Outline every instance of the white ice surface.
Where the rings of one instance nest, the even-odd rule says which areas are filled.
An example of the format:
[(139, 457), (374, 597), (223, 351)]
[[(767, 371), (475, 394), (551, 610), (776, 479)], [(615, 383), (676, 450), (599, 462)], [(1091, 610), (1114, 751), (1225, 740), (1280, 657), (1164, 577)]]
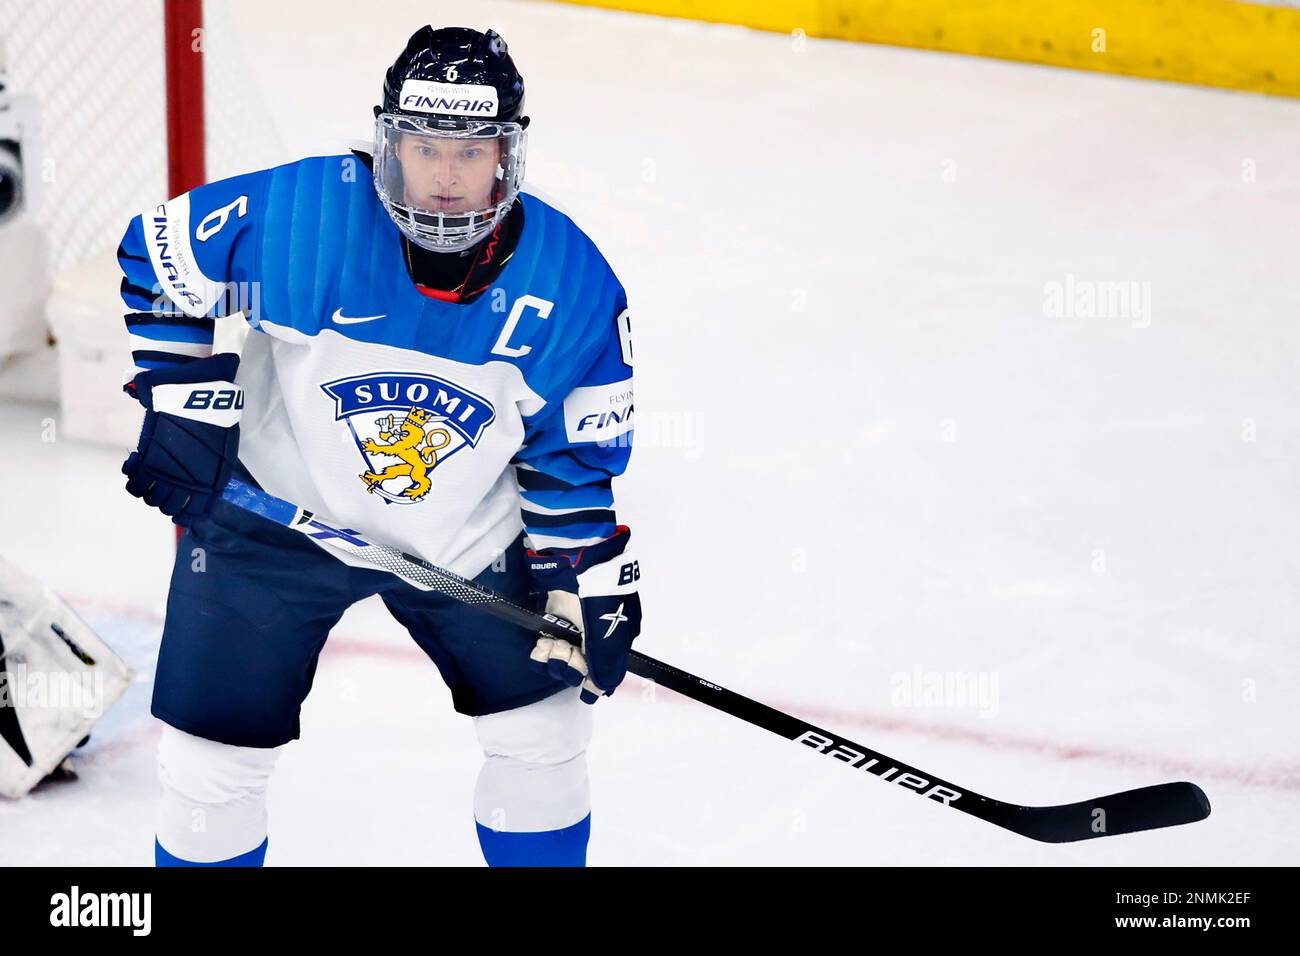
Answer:
[[(549, 5), (475, 3), (473, 24), (505, 35), (529, 83), (530, 179), (560, 199), (609, 255), (633, 302), (639, 404), (637, 448), (617, 491), (645, 567), (643, 650), (995, 798), (1046, 805), (1177, 778), (1201, 783), (1215, 811), (1198, 825), (1066, 846), (1040, 846), (862, 775), (633, 678), (599, 710), (593, 753), (593, 864), (1294, 864), (1298, 862), (1300, 410), (1300, 102), (903, 50), (810, 40), (800, 53), (787, 36)], [(0, 863), (145, 864), (151, 859), (156, 727), (147, 707), (170, 558), (170, 525), (121, 492), (120, 451), (42, 438), (52, 408), (13, 405), (0, 410), (0, 552), (53, 585), (142, 670), (141, 682), (100, 726), (79, 761), (82, 779), (0, 805)], [(470, 721), (456, 715), (436, 672), (379, 606), (357, 606), (336, 628), (303, 714), (303, 739), (287, 748), (272, 786), (270, 864), (478, 864), (469, 804), (479, 756)], [(382, 71), (432, 7), (390, 0), (375, 17), (339, 0), (312, 3), (309, 24), (295, 4), (234, 0), (252, 66), (293, 155), (327, 152), (366, 134)], [(1149, 282), (1151, 319), (1046, 317), (1044, 286), (1065, 279)], [(996, 679), (995, 707), (898, 706), (895, 685), (917, 668)]]

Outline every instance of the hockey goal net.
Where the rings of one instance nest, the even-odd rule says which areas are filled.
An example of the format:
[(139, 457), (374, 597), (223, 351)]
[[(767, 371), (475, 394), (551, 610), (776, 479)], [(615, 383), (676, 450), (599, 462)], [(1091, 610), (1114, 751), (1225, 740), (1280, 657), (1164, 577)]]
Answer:
[(195, 185), (280, 162), (282, 150), (263, 97), (251, 78), (233, 13), (222, 0), (0, 0), (0, 34), (9, 92), (35, 102), (38, 181), (31, 188), (32, 216), (47, 236), (50, 271), (56, 275), (98, 254), (113, 252), (131, 216)]
[[(0, 150), (18, 153), (22, 186), (17, 211), (0, 221), (0, 397), (58, 403), (61, 436), (131, 448), (139, 432), (140, 408), (121, 398), (122, 374), (132, 364), (115, 251), (131, 217), (199, 184), (282, 162), (284, 151), (244, 52), (237, 16), (241, 9), (219, 0), (0, 0), (0, 62), (5, 68), (0, 100)], [(252, 5), (243, 6), (245, 16), (257, 13)]]

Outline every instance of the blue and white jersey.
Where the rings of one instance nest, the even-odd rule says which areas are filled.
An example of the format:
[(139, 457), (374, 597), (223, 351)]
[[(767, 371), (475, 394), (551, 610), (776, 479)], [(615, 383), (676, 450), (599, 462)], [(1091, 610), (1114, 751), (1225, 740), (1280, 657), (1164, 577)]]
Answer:
[(400, 233), (378, 200), (367, 168), (356, 156), (312, 158), (199, 187), (133, 219), (118, 250), (136, 370), (193, 362), (213, 351), (214, 318), (242, 311), (251, 327), (237, 378), (245, 393), (239, 459), (265, 490), (466, 576), (478, 575), (525, 528), (533, 548), (577, 548), (612, 535), (616, 527), (611, 479), (624, 471), (630, 455), (633, 392), (628, 313), (624, 289), (594, 244), (568, 217), (530, 193), (521, 193), (525, 222), (517, 247), (490, 289), (470, 303), (444, 302), (421, 293), (408, 274)]

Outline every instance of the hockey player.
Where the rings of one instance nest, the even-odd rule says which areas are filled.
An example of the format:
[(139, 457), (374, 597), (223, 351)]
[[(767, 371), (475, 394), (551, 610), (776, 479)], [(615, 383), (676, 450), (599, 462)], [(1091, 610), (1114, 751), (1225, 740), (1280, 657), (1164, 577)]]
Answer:
[[(482, 851), (490, 865), (584, 865), (591, 805), (585, 759), (594, 701), (618, 687), (640, 625), (639, 570), (615, 516), (611, 480), (627, 466), (631, 439), (632, 359), (625, 291), (595, 246), (569, 218), (522, 188), (525, 153), (524, 85), (502, 39), (492, 31), (423, 27), (386, 74), (372, 153), (315, 158), (202, 186), (132, 220), (119, 250), (135, 367), (128, 389), (147, 409), (138, 448), (126, 461), (127, 490), (186, 526), (173, 573), (151, 709), (162, 722), (156, 856), (159, 865), (261, 865), (267, 846), (266, 788), (280, 747), (299, 736), (299, 712), (330, 629), (350, 604), (376, 593), (438, 667), (458, 711), (472, 717), (485, 754), (473, 805)], [(350, 559), (221, 501), (222, 488), (233, 475), (540, 609), (563, 615), (584, 627), (583, 647), (531, 634)], [(241, 354), (213, 353), (214, 319), (239, 310), (252, 328)]]

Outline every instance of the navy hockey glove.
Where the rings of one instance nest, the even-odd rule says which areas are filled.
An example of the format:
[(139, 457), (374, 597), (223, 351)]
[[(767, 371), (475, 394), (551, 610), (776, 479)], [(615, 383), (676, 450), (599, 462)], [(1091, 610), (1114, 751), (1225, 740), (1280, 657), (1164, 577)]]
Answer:
[(146, 409), (138, 446), (123, 464), (122, 472), (127, 476), (126, 490), (184, 525), (209, 514), (229, 479), (237, 453), (243, 392), (234, 382), (240, 358), (232, 353), (221, 353), (177, 367), (140, 372), (126, 388)]
[(566, 640), (541, 636), (530, 656), (534, 666), (571, 685), (582, 684), (581, 700), (591, 705), (602, 695), (610, 695), (626, 675), (628, 652), (641, 626), (641, 607), (638, 593), (639, 563), (627, 549), (631, 530), (621, 525), (615, 534), (603, 541), (574, 551), (553, 550), (529, 553), (530, 572), (539, 589), (548, 592), (547, 611), (579, 625), (583, 631), (583, 648), (575, 648)]

